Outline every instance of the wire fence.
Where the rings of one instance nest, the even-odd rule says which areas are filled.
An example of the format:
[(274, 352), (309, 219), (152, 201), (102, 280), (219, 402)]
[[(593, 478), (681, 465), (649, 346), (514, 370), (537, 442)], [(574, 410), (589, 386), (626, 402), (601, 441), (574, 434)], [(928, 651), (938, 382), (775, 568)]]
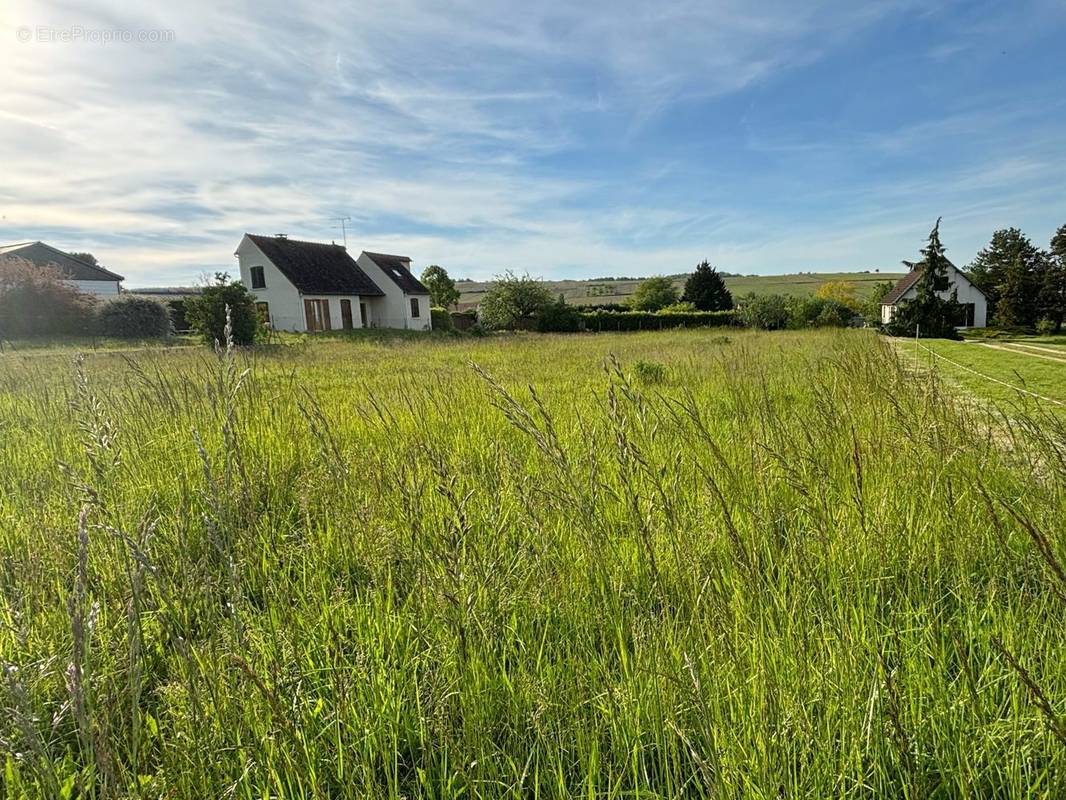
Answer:
[(1023, 394), (1060, 406), (1066, 407), (1066, 402), (1045, 396), (983, 373), (941, 354), (921, 343), (915, 338), (915, 345), (936, 357), (958, 368), (984, 379), (1006, 387)]

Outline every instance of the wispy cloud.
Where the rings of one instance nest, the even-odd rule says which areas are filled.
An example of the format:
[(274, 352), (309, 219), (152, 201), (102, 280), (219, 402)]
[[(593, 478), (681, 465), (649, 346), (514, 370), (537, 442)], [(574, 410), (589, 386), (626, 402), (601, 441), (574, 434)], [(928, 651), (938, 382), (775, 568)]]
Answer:
[[(810, 78), (808, 72), (833, 59), (862, 68), (849, 49), (902, 24), (926, 7), (922, 3), (769, 0), (756, 11), (740, 0), (520, 4), (503, 0), (361, 2), (355, 5), (303, 2), (133, 4), (124, 0), (98, 0), (89, 8), (73, 2), (8, 0), (0, 14), (0, 147), (5, 164), (0, 189), (0, 239), (42, 238), (72, 249), (89, 249), (136, 284), (183, 282), (206, 270), (232, 267), (232, 250), (245, 230), (339, 239), (333, 216), (353, 216), (352, 246), (406, 251), (422, 263), (438, 262), (475, 277), (513, 266), (546, 275), (676, 271), (707, 255), (743, 271), (895, 262), (900, 237), (926, 225), (931, 200), (985, 223), (996, 212), (1022, 208), (1063, 176), (1053, 150), (1065, 127), (1052, 107), (1023, 102), (988, 110), (977, 95), (944, 114), (862, 124), (818, 117), (817, 102), (833, 101), (833, 75)], [(17, 42), (19, 26), (173, 31), (173, 42), (153, 44)], [(942, 61), (983, 34), (968, 30), (964, 40), (931, 43), (922, 51)], [(965, 152), (929, 168), (930, 152), (965, 137)], [(791, 107), (802, 89), (814, 107), (768, 123), (765, 113)], [(1061, 26), (1063, 16), (1043, 0), (1033, 0), (1032, 11)], [(968, 194), (981, 191), (999, 198), (982, 213)], [(888, 159), (895, 171), (861, 172), (867, 163)], [(1019, 124), (1034, 135), (1018, 143)]]

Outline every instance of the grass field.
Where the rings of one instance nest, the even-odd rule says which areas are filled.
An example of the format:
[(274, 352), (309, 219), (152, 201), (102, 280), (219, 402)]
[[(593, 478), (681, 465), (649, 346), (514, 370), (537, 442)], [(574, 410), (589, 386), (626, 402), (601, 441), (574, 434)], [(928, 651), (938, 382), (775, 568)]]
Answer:
[(216, 357), (197, 348), (92, 354), (83, 359), (0, 355), (0, 662), (2, 798), (636, 797), (1062, 797), (1066, 791), (1065, 544), (1066, 430), (1053, 418), (1034, 416), (1005, 444), (981, 409), (955, 402), (929, 372), (912, 370), (904, 350), (862, 331), (775, 333), (679, 331), (649, 334), (325, 340)]
[[(879, 282), (901, 279), (904, 273), (886, 273), (858, 272), (854, 273), (814, 273), (762, 276), (738, 276), (725, 278), (726, 285), (735, 298), (750, 294), (780, 294), (802, 296), (810, 296), (824, 283), (834, 281), (846, 281), (854, 284), (857, 296), (866, 297)], [(590, 280), (582, 281), (546, 281), (552, 295), (562, 294), (570, 304), (624, 303), (639, 284), (641, 280), (595, 281)], [(461, 292), (461, 303), (476, 303), (491, 286), (491, 282), (463, 282), (456, 285)], [(687, 275), (672, 276), (679, 291), (683, 288)]]
[[(912, 342), (900, 343), (909, 357), (927, 365), (933, 360), (938, 370), (949, 383), (960, 387), (969, 394), (998, 402), (1001, 406), (1019, 403), (1026, 404), (1040, 399), (1015, 391), (1011, 386), (1058, 402), (1044, 402), (1043, 407), (1060, 414), (1066, 412), (1066, 344), (1062, 337), (1041, 339), (1033, 338), (1011, 342), (995, 341), (986, 343), (937, 340), (923, 340), (917, 350)], [(935, 358), (922, 348), (928, 348), (943, 358)]]

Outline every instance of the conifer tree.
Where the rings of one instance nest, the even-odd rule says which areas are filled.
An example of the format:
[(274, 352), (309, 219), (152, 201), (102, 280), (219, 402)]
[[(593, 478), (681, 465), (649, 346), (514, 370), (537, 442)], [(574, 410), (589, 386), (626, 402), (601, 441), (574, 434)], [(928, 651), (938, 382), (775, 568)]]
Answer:
[(948, 273), (949, 265), (939, 234), (940, 218), (930, 233), (926, 247), (922, 249), (923, 261), (919, 264), (923, 271), (915, 285), (916, 297), (899, 303), (890, 331), (895, 335), (913, 336), (917, 332), (921, 337), (936, 338), (959, 338), (955, 328), (961, 316), (962, 309), (954, 291), (948, 299), (942, 296), (951, 286)]
[(733, 299), (722, 277), (705, 259), (686, 280), (682, 301), (691, 303), (700, 311), (710, 311), (731, 310), (733, 306)]

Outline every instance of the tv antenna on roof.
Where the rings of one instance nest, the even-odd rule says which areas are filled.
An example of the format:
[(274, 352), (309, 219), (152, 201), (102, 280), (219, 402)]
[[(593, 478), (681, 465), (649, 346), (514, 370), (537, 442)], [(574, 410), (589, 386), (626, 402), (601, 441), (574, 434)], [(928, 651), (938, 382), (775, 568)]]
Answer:
[(340, 222), (342, 229), (342, 235), (345, 249), (347, 249), (346, 228), (346, 222), (351, 220), (351, 216), (342, 216), (344, 217), (332, 218), (332, 219)]

